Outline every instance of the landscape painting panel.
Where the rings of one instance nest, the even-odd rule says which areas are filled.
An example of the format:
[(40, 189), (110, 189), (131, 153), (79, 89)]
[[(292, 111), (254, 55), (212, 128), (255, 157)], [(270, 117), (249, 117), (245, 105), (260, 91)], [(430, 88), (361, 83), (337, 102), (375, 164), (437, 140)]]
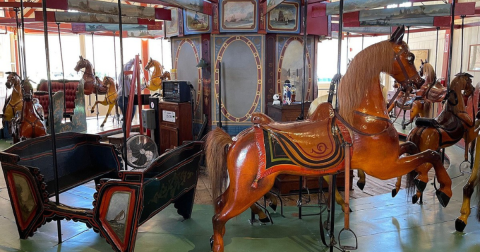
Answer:
[(178, 9), (176, 8), (172, 8), (171, 11), (171, 21), (165, 21), (166, 38), (167, 37), (175, 36), (179, 35), (179, 31), (178, 14)]
[(222, 2), (223, 9), (222, 18), (222, 29), (254, 29), (256, 25), (256, 1), (230, 1), (226, 0)]
[(268, 17), (268, 25), (267, 30), (273, 32), (277, 31), (284, 32), (299, 32), (299, 3), (289, 2), (284, 2), (269, 12)]
[(196, 34), (204, 32), (207, 32), (211, 30), (210, 23), (210, 16), (209, 16), (205, 14), (188, 10), (184, 10), (185, 28), (185, 34)]

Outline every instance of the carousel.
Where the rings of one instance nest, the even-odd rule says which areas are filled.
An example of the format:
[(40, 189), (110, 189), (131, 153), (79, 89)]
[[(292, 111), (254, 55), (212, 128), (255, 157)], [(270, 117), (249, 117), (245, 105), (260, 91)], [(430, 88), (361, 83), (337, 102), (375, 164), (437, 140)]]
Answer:
[[(6, 33), (0, 35), (0, 51), (6, 38), (10, 41), (10, 69), (0, 69), (7, 92), (2, 112), (3, 137), (0, 141), (0, 161), (3, 172), (0, 181), (0, 247), (10, 251), (240, 251), (374, 251), (387, 248), (391, 251), (477, 251), (480, 225), (480, 203), (477, 199), (480, 181), (479, 90), (475, 83), (480, 67), (476, 2), (381, 0), (322, 1), (280, 0), (161, 0), (46, 0), (30, 1), (0, 1), (0, 24)], [(36, 34), (43, 39), (45, 58), (35, 58), (35, 63), (45, 65), (46, 78), (36, 79), (38, 70), (31, 64), (35, 49), (30, 41)], [(80, 42), (80, 55), (63, 59), (77, 45), (61, 43), (64, 36), (77, 36)], [(60, 74), (53, 75), (52, 63), (61, 66)], [(125, 46), (126, 40), (139, 42), (140, 47)], [(104, 72), (106, 61), (114, 71)], [(59, 59), (51, 57), (54, 50), (59, 52)]]

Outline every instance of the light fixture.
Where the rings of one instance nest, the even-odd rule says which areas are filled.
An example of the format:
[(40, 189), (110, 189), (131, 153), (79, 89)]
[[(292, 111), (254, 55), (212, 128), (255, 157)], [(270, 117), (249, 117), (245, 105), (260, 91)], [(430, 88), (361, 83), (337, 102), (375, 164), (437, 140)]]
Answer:
[(204, 69), (208, 67), (208, 63), (202, 58), (196, 66), (197, 68), (201, 68)]

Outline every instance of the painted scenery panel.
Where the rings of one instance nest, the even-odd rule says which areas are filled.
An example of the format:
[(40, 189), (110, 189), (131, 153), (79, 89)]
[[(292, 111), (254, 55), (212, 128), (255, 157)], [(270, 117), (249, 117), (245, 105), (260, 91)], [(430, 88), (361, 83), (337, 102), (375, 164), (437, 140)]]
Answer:
[(184, 10), (184, 22), (185, 34), (193, 34), (206, 33), (211, 31), (211, 27), (210, 22), (211, 17), (205, 14), (188, 10)]
[(19, 174), (13, 173), (13, 179), (15, 186), (16, 194), (21, 215), (22, 221), (25, 223), (35, 209), (36, 203), (34, 198), (33, 193), (27, 180), (24, 176)]
[(176, 8), (172, 8), (171, 11), (171, 21), (165, 21), (166, 38), (167, 37), (175, 36), (179, 35), (179, 28), (178, 13), (178, 9)]
[(131, 193), (127, 192), (115, 192), (112, 196), (109, 205), (106, 217), (108, 224), (122, 242), (124, 242), (126, 230), (126, 222), (130, 203)]
[[(199, 82), (199, 77), (198, 68), (195, 66), (198, 64), (196, 56), (191, 44), (189, 43), (184, 43), (179, 50), (180, 50), (178, 58), (177, 69), (177, 78), (180, 80), (185, 80), (189, 81), (193, 86), (195, 91), (194, 94), (201, 92), (201, 90), (198, 84)], [(194, 99), (195, 104), (194, 111), (194, 118), (197, 119), (201, 118), (201, 110), (202, 106), (197, 106), (198, 103), (197, 100), (199, 97), (195, 94)]]
[(286, 33), (300, 33), (300, 27), (299, 23), (300, 19), (299, 2), (283, 2), (268, 13), (268, 20), (267, 31), (273, 33), (277, 32)]
[(221, 4), (221, 24), (220, 31), (257, 31), (258, 28), (257, 23), (257, 2), (254, 0), (224, 0)]

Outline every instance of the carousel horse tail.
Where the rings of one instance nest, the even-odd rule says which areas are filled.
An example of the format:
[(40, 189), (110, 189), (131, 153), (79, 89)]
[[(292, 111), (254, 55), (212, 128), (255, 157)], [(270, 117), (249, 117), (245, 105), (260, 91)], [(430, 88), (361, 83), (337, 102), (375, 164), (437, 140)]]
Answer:
[(226, 154), (228, 150), (228, 145), (233, 142), (230, 136), (224, 131), (220, 128), (216, 128), (208, 134), (205, 143), (205, 156), (206, 160), (207, 170), (211, 180), (212, 189), (212, 193), (214, 201), (220, 195), (222, 190), (226, 184), (227, 175), (226, 162)]
[(412, 171), (406, 175), (406, 188), (407, 196), (410, 196), (416, 193), (417, 189), (416, 191), (415, 178), (416, 178), (418, 174), (416, 171)]

